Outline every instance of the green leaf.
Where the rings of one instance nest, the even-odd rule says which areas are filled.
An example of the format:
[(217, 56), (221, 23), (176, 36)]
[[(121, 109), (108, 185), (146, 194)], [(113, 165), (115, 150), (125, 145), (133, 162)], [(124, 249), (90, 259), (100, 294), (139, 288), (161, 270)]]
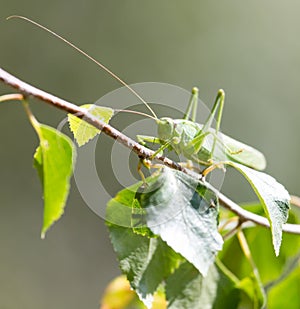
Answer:
[(44, 181), (43, 164), (43, 152), (41, 146), (38, 146), (34, 155), (34, 159), (33, 163), (34, 167), (37, 171), (39, 177), (42, 184), (42, 186)]
[(272, 288), (268, 294), (268, 308), (276, 309), (287, 308), (292, 309), (296, 309), (300, 308), (300, 299), (299, 295), (300, 291), (300, 265), (298, 259), (298, 267), (294, 269), (294, 271), (284, 280), (277, 285)]
[[(79, 146), (83, 146), (85, 144), (90, 140), (100, 133), (100, 130), (96, 128), (90, 124), (72, 114), (68, 114), (68, 119), (70, 128), (73, 133), (76, 140)], [(81, 106), (81, 108), (87, 109), (89, 113), (97, 118), (103, 122), (107, 124), (110, 120), (114, 113), (113, 109), (90, 104), (86, 104)]]
[(241, 301), (241, 305), (240, 303), (241, 308), (247, 307), (246, 303), (247, 304), (249, 304), (249, 300), (250, 301), (253, 307), (258, 309), (260, 308), (264, 308), (264, 305), (266, 301), (266, 297), (265, 292), (262, 285), (260, 281), (258, 281), (256, 276), (252, 273), (247, 277), (243, 278), (237, 286), (240, 290), (241, 290), (246, 294), (242, 294)]
[(217, 229), (218, 221), (218, 201), (216, 195), (197, 180), (183, 173), (166, 168), (164, 168), (162, 172), (158, 177), (155, 182), (151, 183), (140, 196), (140, 203), (146, 211), (146, 221), (147, 225), (153, 233), (160, 236), (174, 250), (179, 253), (197, 268), (204, 276), (207, 274), (209, 267), (214, 261), (217, 252), (222, 249), (223, 240)]
[[(141, 206), (137, 198), (142, 190), (143, 186), (143, 182), (139, 182), (135, 184), (118, 192), (117, 195), (108, 202), (106, 210), (106, 220), (109, 225), (109, 223), (125, 227), (129, 227), (133, 229), (134, 232), (145, 236), (153, 237), (153, 234), (146, 225), (145, 218), (145, 210)], [(154, 175), (147, 178), (147, 183), (152, 183), (158, 177)]]
[(163, 241), (159, 238), (151, 238), (142, 236), (134, 233), (132, 229), (109, 224), (109, 228), (110, 236), (114, 249), (117, 254), (121, 270), (127, 277), (132, 287), (137, 293), (142, 301), (150, 308), (153, 300), (153, 295), (160, 283), (172, 273), (182, 258), (177, 254)]
[(287, 222), (288, 217), (288, 213), (290, 206), (290, 197), (288, 191), (272, 177), (262, 172), (259, 172), (249, 168), (237, 163), (230, 162), (226, 162), (227, 164), (232, 166), (242, 173), (248, 181), (257, 195), (260, 201), (263, 206), (265, 212), (270, 223), (273, 243), (274, 248), (276, 256), (278, 256), (280, 248), (282, 237), (282, 225)]
[(168, 302), (168, 309), (181, 309), (200, 308), (204, 309), (209, 308), (220, 308), (218, 309), (229, 308), (233, 309), (237, 308), (239, 300), (239, 293), (235, 286), (239, 281), (229, 276), (221, 269), (215, 265), (211, 265), (206, 277), (203, 277), (193, 265), (187, 262), (181, 265), (166, 281), (166, 294)]
[(41, 237), (44, 238), (46, 232), (52, 224), (62, 216), (69, 191), (70, 185), (70, 178), (72, 173), (76, 155), (73, 142), (65, 135), (54, 128), (34, 122), (34, 127), (38, 134), (40, 140), (40, 144), (34, 155), (34, 166), (37, 170), (38, 174), (43, 186), (44, 200), (44, 217)]

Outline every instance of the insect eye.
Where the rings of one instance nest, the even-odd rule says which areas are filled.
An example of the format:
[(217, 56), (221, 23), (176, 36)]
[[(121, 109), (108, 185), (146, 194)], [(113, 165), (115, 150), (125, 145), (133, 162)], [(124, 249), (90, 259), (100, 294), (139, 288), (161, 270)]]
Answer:
[(173, 133), (174, 127), (174, 123), (170, 120), (172, 119), (164, 118), (163, 118), (159, 121), (158, 126), (158, 134), (159, 138), (163, 140), (167, 140), (171, 138)]

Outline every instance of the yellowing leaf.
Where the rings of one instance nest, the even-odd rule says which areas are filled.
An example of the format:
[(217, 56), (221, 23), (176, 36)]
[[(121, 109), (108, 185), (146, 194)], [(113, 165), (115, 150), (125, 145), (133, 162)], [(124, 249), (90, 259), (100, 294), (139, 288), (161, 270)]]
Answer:
[[(110, 282), (106, 289), (101, 301), (101, 305), (100, 309), (128, 309), (132, 308), (139, 309), (146, 309), (146, 307), (139, 299), (136, 293), (131, 287), (129, 281), (123, 275), (116, 278)], [(166, 309), (167, 306), (164, 293), (159, 291), (154, 294), (154, 299), (152, 305), (152, 309)]]
[[(68, 119), (70, 128), (73, 133), (76, 140), (79, 146), (83, 146), (85, 144), (90, 140), (100, 133), (100, 130), (96, 128), (90, 124), (72, 114), (68, 114)], [(81, 106), (81, 108), (87, 109), (89, 113), (105, 123), (108, 123), (113, 115), (114, 112), (113, 109), (90, 104), (86, 104)]]

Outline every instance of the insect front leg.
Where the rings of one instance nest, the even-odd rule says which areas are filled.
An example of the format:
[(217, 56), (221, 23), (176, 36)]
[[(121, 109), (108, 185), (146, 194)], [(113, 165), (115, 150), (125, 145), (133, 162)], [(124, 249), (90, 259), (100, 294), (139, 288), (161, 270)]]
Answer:
[(171, 146), (172, 142), (173, 142), (173, 138), (172, 138), (168, 141), (165, 142), (160, 139), (156, 137), (141, 135), (137, 135), (137, 138), (140, 144), (141, 143), (142, 145), (146, 145), (148, 141), (148, 143), (158, 144), (162, 145), (154, 152), (154, 154), (148, 159), (151, 160), (158, 154), (160, 154), (164, 151), (163, 150)]
[[(148, 170), (152, 167), (156, 167), (151, 164), (151, 160), (158, 154), (162, 152), (166, 148), (171, 144), (169, 143), (165, 143), (155, 151), (148, 159), (142, 158), (140, 158), (138, 165), (138, 172), (145, 186), (147, 185), (145, 177), (142, 171), (142, 166), (146, 167)], [(159, 138), (151, 136), (141, 135), (137, 135), (137, 139), (139, 143), (145, 146), (147, 145), (147, 143), (157, 144), (161, 145), (163, 143), (162, 142)]]
[(137, 139), (140, 144), (145, 145), (148, 143), (157, 144), (161, 144), (161, 140), (159, 138), (151, 136), (143, 135), (137, 135)]
[[(140, 159), (137, 168), (138, 173), (140, 176), (145, 186), (147, 185), (145, 177), (142, 171), (142, 167), (144, 166), (145, 167), (149, 170), (151, 167), (151, 162), (149, 159), (141, 158)], [(160, 140), (158, 138), (150, 136), (142, 135), (137, 135), (137, 138), (138, 142), (144, 146), (147, 146), (147, 143), (157, 144), (161, 144)]]

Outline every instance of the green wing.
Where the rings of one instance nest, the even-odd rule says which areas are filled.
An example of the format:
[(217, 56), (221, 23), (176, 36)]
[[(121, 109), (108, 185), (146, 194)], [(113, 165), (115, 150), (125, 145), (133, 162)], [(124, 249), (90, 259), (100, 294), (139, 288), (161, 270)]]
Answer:
[(266, 167), (266, 160), (264, 156), (261, 152), (254, 148), (250, 146), (236, 140), (222, 133), (221, 136), (223, 142), (225, 146), (225, 153), (229, 160), (242, 164), (257, 170), (264, 170)]
[[(212, 157), (213, 161), (222, 161), (227, 160), (239, 163), (254, 169), (259, 170), (264, 170), (266, 167), (266, 160), (264, 156), (261, 152), (254, 148), (248, 145), (238, 141), (224, 134), (219, 132), (218, 137), (216, 136), (215, 129), (210, 128), (209, 132), (211, 133), (204, 140), (202, 147), (199, 152), (198, 157), (205, 149), (209, 154), (212, 151), (213, 139), (217, 138), (217, 143)], [(197, 136), (192, 142), (191, 140), (191, 145), (196, 146)], [(203, 126), (202, 124), (197, 124), (199, 131), (202, 130)]]

